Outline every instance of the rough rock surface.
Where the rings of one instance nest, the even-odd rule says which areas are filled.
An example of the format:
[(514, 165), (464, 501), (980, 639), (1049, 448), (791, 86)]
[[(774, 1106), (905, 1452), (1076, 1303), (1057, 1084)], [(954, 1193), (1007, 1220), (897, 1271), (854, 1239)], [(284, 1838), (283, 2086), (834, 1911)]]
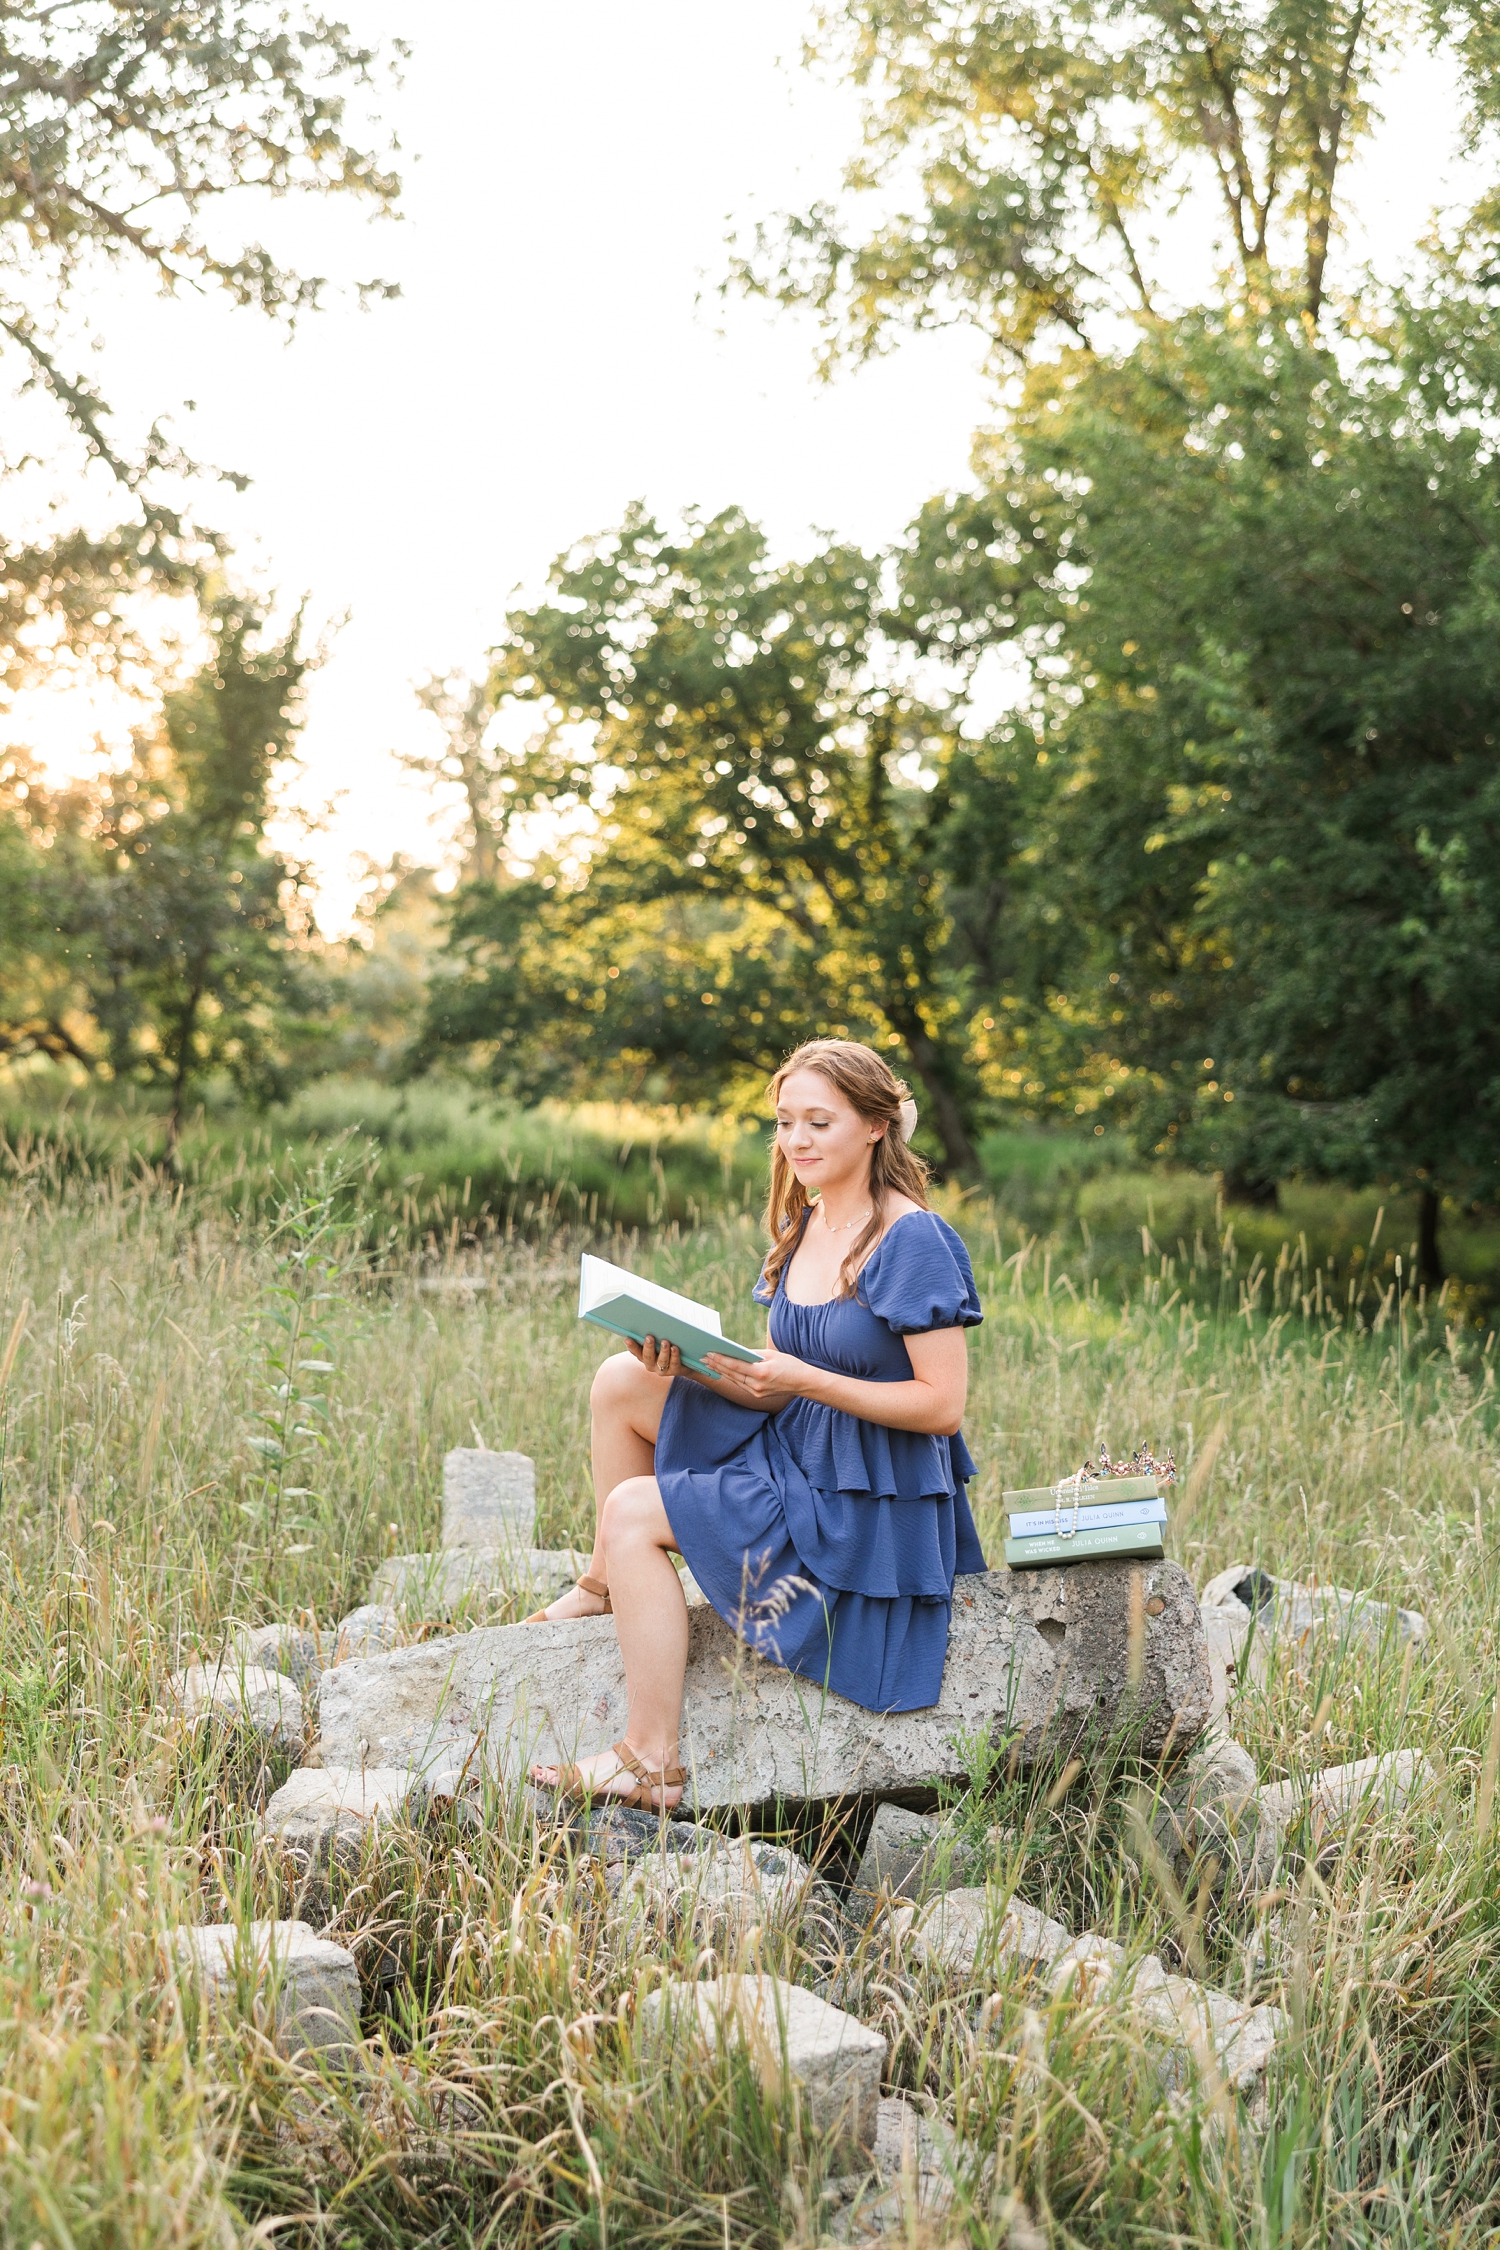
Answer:
[(1210, 1728), (1226, 1724), (1229, 1707), (1239, 1687), (1240, 1667), (1247, 1642), (1251, 1643), (1247, 1669), (1250, 1678), (1258, 1683), (1265, 1679), (1267, 1643), (1258, 1632), (1251, 1640), (1252, 1614), (1235, 1599), (1227, 1604), (1201, 1604), (1201, 1612), (1214, 1678), (1214, 1697)]
[(939, 2221), (952, 2203), (956, 2180), (979, 2162), (978, 2152), (961, 2143), (942, 2119), (923, 2110), (912, 2095), (893, 2095), (880, 2098), (869, 2169), (825, 2180), (821, 2194), (828, 2235), (839, 2242), (862, 2242), (888, 2235), (923, 2240), (922, 2227)]
[(445, 1456), (443, 1472), (443, 1517), (442, 1544), (444, 1548), (507, 1548), (521, 1552), (535, 1545), (535, 1462), (519, 1452), (495, 1452), (485, 1449), (455, 1448)]
[(1090, 2006), (1120, 2001), (1143, 2029), (1165, 2043), (1162, 2078), (1169, 2087), (1183, 2087), (1192, 2064), (1207, 2075), (1214, 2070), (1240, 2093), (1253, 2097), (1258, 2091), (1273, 2050), (1289, 2021), (1280, 2009), (1250, 2005), (1184, 1977), (1170, 1975), (1154, 1954), (1130, 1970), (1125, 1947), (1093, 1933), (1071, 1939), (1065, 1928), (1025, 1901), (1012, 1899), (1002, 1908), (997, 1892), (969, 1889), (946, 1892), (924, 1905), (897, 1908), (890, 1919), (897, 1942), (925, 1963), (965, 1982), (1008, 1965), (1036, 1967), (1055, 1994), (1067, 1990)]
[[(1207, 1723), (1214, 1689), (1198, 1605), (1185, 1574), (1175, 1563), (1098, 1562), (1039, 1572), (993, 1572), (958, 1579), (941, 1701), (925, 1711), (874, 1715), (753, 1656), (711, 1608), (693, 1609), (682, 1735), (691, 1808), (902, 1792), (965, 1776), (956, 1737), (982, 1731), (1014, 1743), (1020, 1765), (1126, 1740), (1147, 1759), (1186, 1753)], [(626, 1724), (623, 1666), (612, 1619), (599, 1618), (485, 1629), (327, 1671), (319, 1688), (323, 1755), (330, 1764), (424, 1766), (483, 1731), (490, 1765), (514, 1777), (533, 1759), (566, 1759), (608, 1745)], [(1143, 1580), (1147, 1640), (1138, 1690), (1129, 1685), (1130, 1580), (1137, 1571)]]
[(359, 1865), (376, 1823), (392, 1820), (412, 1809), (416, 1793), (412, 1774), (405, 1769), (374, 1766), (347, 1768), (298, 1769), (269, 1801), (259, 1823), (259, 1832), (310, 1868), (326, 1867), (335, 1860), (346, 1867)]
[(1184, 1977), (1168, 1974), (1154, 1955), (1140, 1965), (1131, 1984), (1130, 2007), (1145, 2030), (1161, 2036), (1166, 2051), (1158, 2067), (1163, 2083), (1176, 2090), (1185, 2089), (1193, 2066), (1206, 2079), (1215, 2072), (1235, 2091), (1253, 2101), (1259, 2093), (1276, 2044), (1290, 2024), (1284, 2010), (1267, 2005), (1251, 2005)]
[(199, 1977), (210, 2003), (222, 2003), (242, 1989), (257, 1996), (269, 1987), (274, 1999), (275, 2044), (288, 2056), (311, 2052), (331, 2059), (359, 2048), (362, 1990), (353, 1956), (343, 1948), (317, 1936), (305, 1921), (292, 1921), (254, 1921), (244, 1929), (229, 1923), (183, 1929), (175, 1934), (179, 1960)]
[(802, 2117), (813, 2132), (832, 2141), (873, 2147), (887, 2042), (883, 2036), (811, 1992), (774, 1976), (729, 1974), (709, 1981), (672, 1983), (648, 1995), (641, 2003), (641, 2026), (648, 2039), (670, 2038), (681, 2061), (689, 2044), (713, 2045), (727, 2039), (746, 2042), (763, 2085), (775, 2091), (789, 2078), (797, 2084)]
[(386, 1653), (400, 1645), (403, 1637), (403, 1622), (398, 1612), (388, 1604), (372, 1602), (358, 1607), (342, 1620), (334, 1630), (331, 1664), (338, 1665), (351, 1659)]
[(715, 1830), (662, 1822), (656, 1847), (607, 1866), (607, 1879), (618, 1915), (626, 1921), (642, 1916), (673, 1935), (690, 1930), (700, 1942), (724, 1949), (741, 1944), (753, 1929), (799, 1930), (808, 1911), (818, 1911), (831, 1925), (837, 1918), (836, 1902), (806, 1861), (792, 1850), (752, 1838), (724, 1836)]
[(1223, 1609), (1256, 1626), (1250, 1661), (1254, 1676), (1265, 1678), (1270, 1665), (1289, 1656), (1301, 1669), (1316, 1644), (1356, 1642), (1377, 1645), (1389, 1635), (1398, 1643), (1424, 1639), (1428, 1629), (1422, 1613), (1385, 1604), (1361, 1593), (1334, 1586), (1318, 1586), (1280, 1579), (1251, 1564), (1233, 1562), (1206, 1584), (1201, 1598), (1204, 1611)]
[(891, 1934), (899, 1949), (921, 1962), (959, 1978), (969, 1978), (980, 1967), (987, 1971), (1007, 1964), (1030, 1964), (1048, 1968), (1073, 1943), (1065, 1927), (1027, 1902), (981, 1887), (964, 1887), (943, 1892), (924, 1904), (896, 1906), (890, 1920)]
[(1421, 1752), (1400, 1750), (1319, 1771), (1305, 1780), (1268, 1785), (1257, 1793), (1260, 1824), (1256, 1850), (1257, 1880), (1268, 1882), (1278, 1857), (1289, 1843), (1305, 1844), (1307, 1857), (1331, 1861), (1363, 1823), (1393, 1816), (1436, 1790), (1438, 1770)]
[(300, 1690), (314, 1689), (326, 1658), (317, 1632), (278, 1622), (255, 1627), (241, 1626), (231, 1636), (228, 1646), (228, 1658), (283, 1674), (293, 1680)]
[(304, 1730), (302, 1697), (295, 1683), (286, 1674), (244, 1661), (231, 1651), (213, 1663), (194, 1665), (172, 1676), (168, 1687), (172, 1705), (190, 1721), (245, 1726), (269, 1747), (294, 1755), (300, 1751)]
[(935, 1816), (916, 1813), (894, 1804), (877, 1805), (850, 1891), (849, 1912), (858, 1920), (865, 1923), (891, 1899), (917, 1899), (935, 1890), (957, 1888), (971, 1883), (982, 1870), (979, 1853)]

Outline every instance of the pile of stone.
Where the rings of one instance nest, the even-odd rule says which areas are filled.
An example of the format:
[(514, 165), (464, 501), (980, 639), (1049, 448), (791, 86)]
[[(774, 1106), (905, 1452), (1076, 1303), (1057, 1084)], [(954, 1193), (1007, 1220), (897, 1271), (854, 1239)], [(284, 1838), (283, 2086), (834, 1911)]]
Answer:
[[(1113, 2011), (1150, 2045), (1169, 2088), (1196, 2077), (1259, 2103), (1285, 2014), (1200, 1984), (1097, 1934), (1077, 1936), (991, 1880), (996, 1846), (901, 1804), (964, 1781), (968, 1742), (1005, 1739), (1016, 1769), (1129, 1752), (1164, 1771), (1149, 1817), (1155, 1848), (1184, 1887), (1211, 1864), (1247, 1897), (1299, 1859), (1325, 1866), (1371, 1820), (1412, 1806), (1437, 1784), (1429, 1762), (1406, 1750), (1268, 1788), (1226, 1730), (1228, 1698), (1247, 1643), (1303, 1656), (1315, 1635), (1421, 1638), (1423, 1619), (1336, 1589), (1309, 1589), (1236, 1565), (1212, 1581), (1201, 1606), (1175, 1563), (1097, 1562), (1060, 1569), (959, 1578), (941, 1700), (932, 1710), (876, 1716), (759, 1661), (706, 1605), (693, 1606), (682, 1740), (690, 1782), (680, 1814), (669, 1821), (611, 1806), (536, 1809), (599, 1863), (610, 1914), (623, 1932), (645, 1920), (667, 1941), (687, 1935), (735, 1963), (778, 1930), (836, 1952), (854, 1924), (897, 1958), (962, 1983), (1002, 1972)], [(308, 1756), (267, 1802), (259, 1832), (298, 1876), (301, 1911), (329, 1906), (333, 1870), (358, 1871), (382, 1827), (408, 1823), (436, 1805), (472, 1804), (483, 1777), (523, 1786), (526, 1766), (587, 1754), (626, 1731), (623, 1664), (610, 1618), (495, 1627), (471, 1622), (498, 1597), (543, 1605), (587, 1568), (587, 1556), (535, 1548), (535, 1468), (525, 1456), (459, 1448), (444, 1463), (442, 1548), (381, 1564), (365, 1604), (326, 1635), (283, 1625), (240, 1630), (220, 1658), (175, 1676), (173, 1704), (193, 1724), (235, 1723), (282, 1757)], [(641, 2004), (639, 2035), (684, 2062), (707, 2043), (738, 2040), (817, 2132), (848, 2149), (852, 2165), (829, 2192), (842, 2230), (877, 2232), (937, 2214), (975, 2159), (936, 2118), (905, 2099), (880, 2099), (885, 2039), (825, 1998), (765, 1974), (667, 1986)], [(181, 1932), (180, 1955), (211, 2000), (257, 1991), (287, 2052), (345, 2055), (358, 2045), (359, 1973), (353, 1957), (299, 1920)], [(846, 1902), (786, 1847), (696, 1824), (700, 1815), (847, 1802), (862, 1796), (878, 1804)]]
[[(1196, 1597), (1178, 1565), (1100, 1562), (1051, 1571), (977, 1574), (957, 1580), (949, 1653), (940, 1701), (927, 1710), (881, 1716), (814, 1688), (752, 1655), (727, 1623), (705, 1605), (692, 1610), (682, 1732), (690, 1810), (699, 1811), (913, 1793), (965, 1778), (965, 1742), (985, 1733), (1006, 1736), (1018, 1769), (1072, 1754), (1104, 1756), (1125, 1747), (1149, 1761), (1184, 1753), (1211, 1717), (1213, 1680)], [(329, 1766), (402, 1766), (418, 1774), (478, 1751), (486, 1770), (518, 1782), (531, 1762), (561, 1762), (606, 1746), (626, 1731), (624, 1664), (611, 1618), (587, 1618), (537, 1625), (483, 1628), (341, 1665), (322, 1676), (319, 1708), (322, 1755)], [(1142, 1578), (1143, 1646), (1131, 1649), (1131, 1577)]]
[(175, 1932), (174, 1947), (177, 1970), (191, 1979), (210, 2008), (247, 2003), (251, 2015), (265, 2011), (277, 2049), (293, 2061), (310, 2059), (347, 2068), (358, 2064), (362, 2053), (360, 1977), (352, 1953), (316, 1934), (305, 1921), (293, 1919), (191, 1927)]
[(1269, 1679), (1274, 1667), (1287, 1666), (1304, 1678), (1315, 1660), (1355, 1645), (1371, 1652), (1390, 1639), (1398, 1646), (1427, 1638), (1426, 1620), (1420, 1612), (1390, 1605), (1346, 1588), (1308, 1584), (1273, 1576), (1257, 1565), (1234, 1562), (1215, 1575), (1202, 1590), (1201, 1606), (1204, 1625), (1220, 1675), (1243, 1665), (1258, 1684)]

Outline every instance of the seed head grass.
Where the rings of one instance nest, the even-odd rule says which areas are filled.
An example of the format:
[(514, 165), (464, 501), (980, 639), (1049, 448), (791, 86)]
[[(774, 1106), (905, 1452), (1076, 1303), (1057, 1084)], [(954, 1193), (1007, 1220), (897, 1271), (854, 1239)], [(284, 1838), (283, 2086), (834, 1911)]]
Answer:
[[(1289, 2015), (1258, 2120), (1205, 2066), (1164, 2084), (1161, 2051), (1107, 1988), (1059, 1996), (994, 1955), (959, 1979), (830, 1909), (735, 1930), (621, 1910), (604, 1863), (498, 1788), (387, 1829), (315, 1894), (257, 1833), (257, 1812), (294, 1760), (174, 1717), (165, 1682), (239, 1626), (279, 1619), (328, 1628), (360, 1601), (381, 1558), (437, 1545), (444, 1452), (477, 1442), (535, 1458), (543, 1542), (588, 1545), (587, 1382), (609, 1343), (573, 1315), (579, 1235), (557, 1223), (483, 1245), (405, 1248), (368, 1225), (336, 1151), (243, 1218), (148, 1176), (33, 1173), (0, 1206), (0, 2241), (91, 2250), (167, 2244), (769, 2244), (823, 2239), (825, 2175), (846, 2165), (749, 2051), (663, 2050), (646, 2035), (640, 2000), (666, 1978), (759, 1965), (816, 1987), (887, 2033), (887, 2080), (947, 2131), (953, 2199), (944, 2218), (910, 2223), (911, 2244), (1479, 2244), (1500, 2231), (1500, 1909), (1496, 1406), (1487, 1339), (1399, 1289), (1334, 1305), (1272, 1273), (1257, 1292), (1203, 1260), (1166, 1274), (1158, 1245), (1107, 1278), (964, 1206), (988, 1319), (970, 1338), (975, 1513), (990, 1552), (1000, 1546), (1003, 1490), (1046, 1483), (1098, 1451), (1172, 1445), (1180, 1465), (1168, 1545), (1198, 1585), (1233, 1560), (1423, 1611), (1425, 1640), (1326, 1638), (1237, 1686), (1229, 1721), (1268, 1783), (1396, 1748), (1425, 1754), (1437, 1786), (1406, 1808), (1378, 1809), (1337, 1854), (1289, 1854), (1268, 1886), (1244, 1888), (1213, 1863), (1174, 1872), (1150, 1838), (1155, 1776), (1101, 1769), (1017, 1775), (980, 1745), (950, 1816), (986, 1864), (997, 1908), (1012, 1890), (1066, 1923)], [(355, 2073), (278, 2053), (273, 1992), (206, 2009), (173, 1944), (182, 1925), (301, 1913), (353, 1949), (362, 1971), (367, 2048)], [(607, 1253), (718, 1305), (729, 1333), (754, 1340), (755, 1226), (733, 1210), (695, 1226), (605, 1237)], [(835, 1817), (788, 1833), (831, 1880), (846, 1876), (859, 1834)]]

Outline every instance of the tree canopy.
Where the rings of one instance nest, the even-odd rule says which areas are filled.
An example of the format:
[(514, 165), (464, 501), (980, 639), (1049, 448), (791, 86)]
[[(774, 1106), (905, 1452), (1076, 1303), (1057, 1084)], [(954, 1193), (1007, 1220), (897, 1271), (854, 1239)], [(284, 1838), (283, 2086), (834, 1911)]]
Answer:
[[(350, 97), (374, 89), (381, 59), (337, 21), (268, 0), (63, 0), (49, 7), (0, 9), (0, 367), (53, 402), (87, 458), (102, 464), (122, 497), (120, 526), (98, 535), (71, 525), (0, 544), (0, 687), (53, 660), (59, 643), (105, 665), (129, 634), (129, 598), (144, 587), (191, 591), (220, 558), (217, 542), (185, 521), (180, 486), (192, 465), (159, 427), (139, 443), (115, 435), (106, 395), (81, 368), (69, 325), (80, 281), (103, 266), (141, 271), (166, 290), (215, 289), (267, 316), (291, 322), (324, 298), (327, 278), (295, 271), (248, 231), (262, 199), (304, 193), (356, 195), (380, 211), (393, 208), (399, 184), (384, 145), (351, 128)], [(364, 294), (389, 293), (385, 282), (362, 283)]]

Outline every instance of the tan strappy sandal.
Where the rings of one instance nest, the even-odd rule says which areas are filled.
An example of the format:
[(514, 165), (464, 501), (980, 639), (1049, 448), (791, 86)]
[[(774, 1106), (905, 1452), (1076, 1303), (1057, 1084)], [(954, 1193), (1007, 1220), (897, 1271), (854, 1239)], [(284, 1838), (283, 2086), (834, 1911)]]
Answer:
[[(596, 1613), (587, 1613), (593, 1615), (612, 1614), (612, 1599), (607, 1585), (586, 1574), (576, 1580), (576, 1590), (581, 1590), (602, 1598), (602, 1610)], [(574, 1620), (551, 1620), (545, 1608), (524, 1617), (520, 1622), (557, 1622)]]
[(560, 1768), (554, 1794), (586, 1802), (601, 1800), (631, 1809), (653, 1812), (675, 1809), (656, 1805), (652, 1800), (655, 1792), (685, 1786), (686, 1772), (680, 1765), (651, 1769), (631, 1749), (627, 1741), (623, 1739), (610, 1747), (621, 1768), (636, 1776), (636, 1786), (628, 1792), (611, 1787), (614, 1775), (606, 1776), (602, 1783), (584, 1775), (575, 1763)]

